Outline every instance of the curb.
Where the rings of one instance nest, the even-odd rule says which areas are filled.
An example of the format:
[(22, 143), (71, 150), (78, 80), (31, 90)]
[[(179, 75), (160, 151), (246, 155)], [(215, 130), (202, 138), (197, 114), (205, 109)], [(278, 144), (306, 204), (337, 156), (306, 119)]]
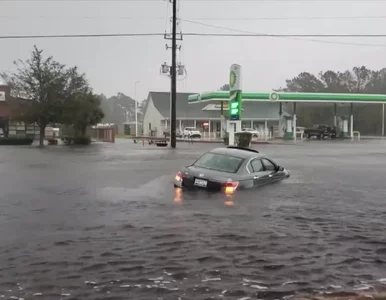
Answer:
[[(193, 142), (181, 140), (177, 140), (177, 142), (190, 143), (194, 144), (199, 143), (217, 144), (224, 144), (224, 142), (222, 141), (216, 141), (194, 140)], [(264, 141), (252, 141), (251, 144), (271, 144), (270, 142)]]

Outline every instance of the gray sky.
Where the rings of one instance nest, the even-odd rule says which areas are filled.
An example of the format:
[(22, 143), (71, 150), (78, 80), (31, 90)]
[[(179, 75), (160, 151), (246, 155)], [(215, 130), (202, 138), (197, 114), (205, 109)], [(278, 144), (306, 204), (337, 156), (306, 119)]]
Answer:
[[(178, 91), (197, 92), (215, 90), (228, 81), (229, 66), (234, 62), (243, 65), (243, 89), (251, 91), (267, 91), (285, 85), (285, 81), (303, 71), (316, 72), (329, 69), (344, 70), (360, 64), (376, 70), (386, 66), (386, 38), (312, 38), (318, 40), (333, 41), (338, 43), (322, 43), (300, 39), (255, 37), (184, 37), (180, 59), (186, 66), (189, 75), (178, 83)], [(187, 20), (258, 33), (315, 34), (339, 33), (344, 34), (386, 34), (386, 18), (346, 18), (361, 16), (386, 16), (386, 0), (331, 1), (297, 0), (248, 0), (180, 0), (181, 31), (186, 32), (213, 33), (237, 33), (231, 31), (185, 22)], [(95, 91), (109, 96), (122, 92), (134, 97), (134, 82), (139, 80), (137, 87), (137, 100), (144, 99), (149, 91), (166, 91), (170, 89), (170, 80), (159, 74), (160, 66), (165, 61), (170, 63), (171, 51), (165, 49), (165, 40), (161, 37), (116, 37), (104, 38), (0, 40), (0, 70), (13, 70), (13, 60), (28, 58), (34, 44), (59, 61), (71, 66), (76, 65), (85, 73)], [(36, 1), (32, 0), (0, 0), (0, 35), (24, 35), (163, 32), (170, 29), (171, 5), (164, 1), (102, 0), (73, 1), (57, 0)], [(359, 46), (338, 44), (343, 43), (376, 44), (385, 46)], [(293, 19), (254, 19), (250, 18), (280, 18), (284, 17)], [(298, 19), (317, 16), (317, 19)]]

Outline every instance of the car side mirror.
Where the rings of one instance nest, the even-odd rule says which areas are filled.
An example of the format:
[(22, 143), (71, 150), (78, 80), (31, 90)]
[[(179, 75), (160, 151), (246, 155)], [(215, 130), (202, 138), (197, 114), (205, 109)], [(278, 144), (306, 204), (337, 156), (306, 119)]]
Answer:
[(281, 166), (277, 166), (277, 171), (284, 171), (284, 168)]

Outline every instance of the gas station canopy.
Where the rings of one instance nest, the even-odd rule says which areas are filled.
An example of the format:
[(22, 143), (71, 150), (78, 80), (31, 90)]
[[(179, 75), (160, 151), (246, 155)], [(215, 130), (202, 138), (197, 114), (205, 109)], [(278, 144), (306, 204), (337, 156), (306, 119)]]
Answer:
[[(386, 103), (386, 95), (374, 94), (352, 94), (330, 93), (300, 93), (278, 92), (267, 92), (263, 93), (257, 92), (242, 92), (242, 101), (274, 102), (286, 102), (331, 103), (366, 103), (371, 104), (382, 103)], [(230, 95), (229, 91), (218, 91), (214, 92), (206, 92), (189, 96), (188, 101), (191, 104), (202, 102), (217, 101), (229, 101)]]

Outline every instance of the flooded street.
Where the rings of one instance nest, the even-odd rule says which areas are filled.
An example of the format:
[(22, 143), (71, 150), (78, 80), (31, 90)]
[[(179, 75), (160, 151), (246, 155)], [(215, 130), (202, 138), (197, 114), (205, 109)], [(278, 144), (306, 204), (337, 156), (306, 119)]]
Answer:
[(291, 171), (291, 176), (288, 180), (256, 190), (240, 192), (230, 200), (221, 195), (208, 195), (204, 193), (184, 194), (173, 188), (172, 181), (178, 168), (191, 162), (204, 151), (220, 145), (178, 143), (176, 150), (137, 145), (125, 140), (118, 140), (116, 144), (96, 144), (86, 148), (49, 147), (43, 150), (32, 147), (0, 147), (0, 298), (9, 299), (145, 299), (278, 299), (286, 296), (332, 292), (381, 289), (386, 280), (386, 186), (385, 181), (386, 159), (386, 141), (349, 142), (331, 142), (325, 141), (305, 142), (298, 145), (254, 145), (256, 149), (269, 155), (278, 163)]

